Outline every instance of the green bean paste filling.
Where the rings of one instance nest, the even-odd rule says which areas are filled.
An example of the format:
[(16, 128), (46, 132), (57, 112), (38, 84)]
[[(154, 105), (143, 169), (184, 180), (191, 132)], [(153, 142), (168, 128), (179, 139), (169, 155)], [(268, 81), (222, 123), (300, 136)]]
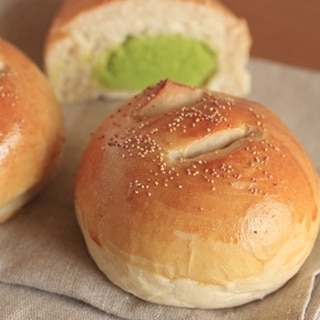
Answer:
[(103, 54), (99, 64), (94, 68), (93, 72), (94, 76), (99, 83), (105, 87), (116, 90), (139, 90), (156, 83), (161, 80), (167, 78), (171, 80), (193, 86), (200, 86), (205, 84), (215, 73), (217, 69), (217, 53), (211, 49), (204, 43), (196, 39), (187, 38), (177, 35), (157, 35), (159, 36), (130, 37), (120, 46)]

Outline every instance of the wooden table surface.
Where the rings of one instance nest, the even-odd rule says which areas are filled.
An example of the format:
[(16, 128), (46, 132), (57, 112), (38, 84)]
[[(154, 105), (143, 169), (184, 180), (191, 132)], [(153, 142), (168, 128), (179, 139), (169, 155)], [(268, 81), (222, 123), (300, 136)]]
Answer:
[(254, 56), (262, 57), (304, 67), (320, 70), (320, 0), (308, 0), (304, 1), (298, 0), (221, 0), (239, 16), (244, 17), (248, 22), (253, 39), (252, 54)]

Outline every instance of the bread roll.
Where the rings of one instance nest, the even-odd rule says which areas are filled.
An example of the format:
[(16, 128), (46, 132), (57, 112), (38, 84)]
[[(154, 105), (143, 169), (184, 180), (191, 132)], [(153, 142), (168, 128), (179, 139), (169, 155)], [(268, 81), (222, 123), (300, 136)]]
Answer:
[(244, 20), (238, 18), (225, 6), (214, 0), (122, 0), (66, 0), (54, 20), (48, 34), (45, 52), (45, 63), (48, 76), (60, 101), (70, 101), (92, 99), (99, 97), (123, 98), (146, 87), (166, 78), (193, 86), (201, 86), (237, 95), (244, 95), (250, 90), (250, 75), (246, 68), (251, 42), (248, 26)]
[(37, 193), (56, 170), (64, 142), (64, 131), (62, 115), (56, 99), (45, 77), (30, 59), (4, 39), (0, 39), (0, 99), (1, 103), (0, 124), (0, 222), (4, 222), (15, 213)]
[(75, 186), (75, 206), (78, 220), (91, 255), (98, 266), (111, 281), (123, 289), (145, 300), (161, 304), (197, 308), (222, 308), (236, 306), (261, 298), (281, 287), (298, 271), (312, 250), (319, 228), (320, 187), (316, 170), (303, 148), (274, 112), (254, 102), (202, 89), (193, 88), (164, 80), (131, 99), (105, 119), (93, 135), (80, 163)]

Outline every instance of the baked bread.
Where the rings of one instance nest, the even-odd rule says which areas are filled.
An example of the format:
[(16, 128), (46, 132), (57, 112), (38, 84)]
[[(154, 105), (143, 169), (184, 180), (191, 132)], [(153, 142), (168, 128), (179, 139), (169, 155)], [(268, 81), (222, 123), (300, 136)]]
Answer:
[(58, 98), (62, 101), (90, 100), (100, 97), (122, 98), (166, 78), (193, 86), (201, 86), (237, 95), (244, 95), (250, 90), (250, 77), (246, 65), (251, 44), (251, 39), (246, 21), (238, 18), (227, 8), (219, 2), (214, 0), (122, 0), (66, 0), (57, 14), (48, 33), (44, 57), (47, 74)]
[(222, 308), (240, 305), (263, 297), (281, 287), (297, 272), (311, 252), (319, 229), (320, 188), (317, 173), (303, 148), (274, 112), (254, 102), (202, 89), (190, 87), (164, 80), (131, 99), (106, 118), (91, 138), (79, 167), (75, 187), (75, 206), (78, 220), (90, 253), (97, 265), (113, 283), (141, 298), (155, 303), (195, 308)]
[(62, 115), (57, 101), (47, 80), (31, 60), (18, 49), (4, 39), (0, 39), (0, 102), (1, 106), (0, 125), (0, 222), (4, 222), (14, 214), (38, 192), (55, 171), (58, 165), (64, 141), (64, 131)]

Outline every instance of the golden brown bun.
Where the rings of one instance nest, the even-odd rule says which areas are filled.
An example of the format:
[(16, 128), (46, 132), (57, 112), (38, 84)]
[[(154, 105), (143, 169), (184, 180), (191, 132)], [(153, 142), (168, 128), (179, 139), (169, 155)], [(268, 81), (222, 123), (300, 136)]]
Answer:
[(115, 284), (145, 300), (169, 305), (204, 308), (221, 308), (239, 305), (261, 298), (280, 287), (297, 272), (312, 250), (319, 228), (320, 189), (317, 173), (303, 148), (275, 113), (257, 103), (234, 97), (164, 81), (153, 87), (149, 88), (123, 105), (106, 119), (94, 134), (85, 152), (78, 172), (75, 189), (75, 203), (77, 216), (91, 255), (99, 267)]
[(58, 164), (64, 140), (64, 130), (61, 112), (56, 99), (44, 76), (29, 58), (5, 40), (0, 39), (0, 99), (1, 103), (0, 126), (0, 222), (3, 222), (9, 218), (36, 194), (47, 180), (51, 177)]
[[(48, 33), (44, 57), (47, 75), (59, 100), (64, 101), (89, 100), (99, 97), (127, 97), (133, 95), (133, 89), (127, 88), (112, 88), (101, 84), (94, 75), (97, 68), (108, 63), (103, 60), (107, 52), (111, 52), (126, 42), (129, 37), (153, 37), (159, 35), (176, 35), (200, 41), (217, 54), (217, 72), (209, 75), (203, 86), (212, 89), (238, 95), (245, 95), (249, 92), (251, 84), (249, 72), (247, 66), (251, 44), (251, 38), (248, 26), (244, 19), (239, 18), (221, 3), (214, 0), (136, 0), (66, 0), (57, 14)], [(168, 77), (167, 73), (164, 69), (162, 79)]]

